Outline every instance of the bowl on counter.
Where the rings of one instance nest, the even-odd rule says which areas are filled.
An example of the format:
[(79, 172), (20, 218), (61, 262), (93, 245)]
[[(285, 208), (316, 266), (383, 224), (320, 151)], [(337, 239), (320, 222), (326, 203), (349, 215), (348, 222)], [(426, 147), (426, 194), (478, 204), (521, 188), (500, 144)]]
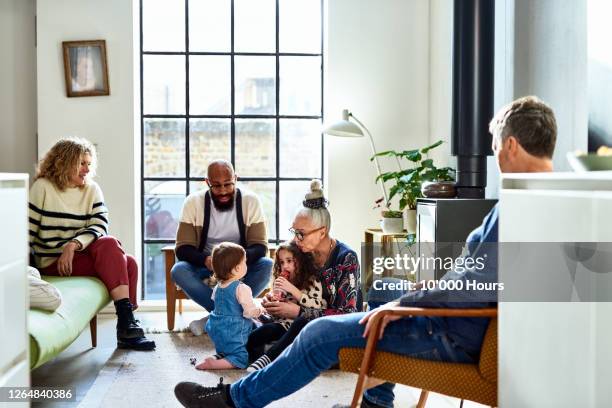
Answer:
[(577, 154), (574, 152), (567, 152), (567, 159), (570, 165), (575, 172), (602, 171), (612, 171), (612, 156), (599, 155), (595, 154)]

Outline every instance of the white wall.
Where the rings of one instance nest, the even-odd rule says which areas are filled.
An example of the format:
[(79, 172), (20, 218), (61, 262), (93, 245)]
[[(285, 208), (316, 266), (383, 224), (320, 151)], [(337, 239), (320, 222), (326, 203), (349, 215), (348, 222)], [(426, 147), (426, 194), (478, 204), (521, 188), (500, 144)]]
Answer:
[(456, 158), (450, 156), (451, 148), (452, 106), (452, 52), (453, 30), (453, 0), (430, 0), (430, 19), (429, 34), (430, 38), (429, 55), (429, 70), (430, 74), (429, 85), (429, 142), (433, 143), (439, 140), (445, 140), (444, 144), (432, 151), (430, 156), (439, 167), (444, 166), (456, 167)]
[[(387, 0), (383, 2), (374, 0), (328, 0), (325, 93), (325, 117), (328, 122), (339, 120), (342, 108), (348, 108), (371, 130), (378, 150), (413, 148), (424, 146), (429, 140), (429, 4), (427, 0)], [(328, 163), (326, 174), (328, 192), (333, 221), (333, 232), (336, 237), (358, 250), (365, 228), (377, 226), (381, 212), (372, 209), (375, 200), (381, 196), (379, 187), (373, 183), (377, 174), (373, 163), (369, 161), (371, 150), (367, 139), (346, 139), (326, 136), (326, 148)], [(383, 159), (381, 165), (384, 171), (394, 170), (394, 161)]]
[(0, 149), (0, 172), (21, 172), (28, 173), (33, 177), (36, 158), (36, 60), (35, 37), (35, 0), (1, 0), (0, 5), (0, 70)]
[[(135, 210), (138, 188), (135, 157), (134, 112), (134, 51), (132, 2), (124, 0), (37, 0), (38, 43), (37, 56), (39, 156), (45, 153), (60, 137), (79, 136), (87, 138), (98, 146), (99, 166), (97, 180), (104, 192), (111, 219), (111, 233), (121, 241), (128, 252), (137, 255), (137, 247), (139, 217)], [(65, 89), (61, 41), (106, 39), (110, 88), (110, 96), (67, 98)]]
[(578, 150), (587, 151), (588, 112), (587, 93), (587, 13), (586, 0), (514, 0), (515, 5), (514, 12), (515, 29), (514, 38), (514, 97), (533, 94), (538, 96), (550, 104), (556, 114), (558, 129), (558, 137), (553, 162), (556, 171), (570, 169), (566, 159), (567, 152)]

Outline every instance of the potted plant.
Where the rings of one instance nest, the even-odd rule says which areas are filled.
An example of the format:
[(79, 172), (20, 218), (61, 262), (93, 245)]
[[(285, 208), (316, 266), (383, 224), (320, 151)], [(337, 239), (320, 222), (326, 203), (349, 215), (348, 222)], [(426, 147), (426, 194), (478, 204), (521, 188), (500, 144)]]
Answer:
[(385, 210), (382, 213), (381, 227), (383, 232), (389, 234), (400, 233), (404, 230), (403, 219), (403, 211)]
[[(391, 199), (396, 196), (399, 196), (399, 208), (400, 212), (406, 210), (406, 228), (409, 234), (415, 233), (416, 227), (416, 202), (417, 198), (423, 197), (421, 189), (423, 183), (429, 181), (450, 181), (454, 180), (454, 169), (448, 167), (438, 168), (434, 165), (433, 160), (428, 157), (428, 153), (433, 149), (441, 145), (444, 142), (440, 140), (432, 145), (419, 149), (399, 151), (391, 150), (378, 153), (370, 158), (372, 161), (376, 157), (395, 157), (398, 164), (398, 171), (381, 173), (376, 179), (377, 183), (380, 179), (384, 183), (390, 181), (395, 182), (390, 189), (388, 202), (384, 204), (389, 208)], [(407, 162), (408, 167), (404, 169), (403, 162)]]

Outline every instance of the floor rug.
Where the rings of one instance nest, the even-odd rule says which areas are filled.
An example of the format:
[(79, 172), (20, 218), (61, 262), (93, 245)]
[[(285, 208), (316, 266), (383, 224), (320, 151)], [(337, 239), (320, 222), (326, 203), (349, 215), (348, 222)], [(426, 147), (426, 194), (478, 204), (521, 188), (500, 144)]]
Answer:
[[(157, 350), (153, 352), (141, 352), (116, 350), (99, 374), (95, 381), (79, 406), (83, 408), (106, 407), (179, 407), (173, 393), (174, 385), (181, 381), (193, 381), (207, 385), (216, 385), (219, 377), (223, 376), (226, 383), (234, 381), (247, 374), (245, 370), (231, 370), (214, 372), (198, 371), (190, 362), (190, 358), (196, 358), (198, 362), (213, 353), (214, 347), (207, 335), (196, 337), (188, 332), (147, 334), (157, 343)], [(271, 407), (309, 407), (326, 408), (338, 403), (350, 404), (356, 380), (356, 375), (335, 370), (330, 370), (296, 393), (269, 405)], [(414, 390), (400, 387), (396, 406), (412, 406), (415, 400)]]

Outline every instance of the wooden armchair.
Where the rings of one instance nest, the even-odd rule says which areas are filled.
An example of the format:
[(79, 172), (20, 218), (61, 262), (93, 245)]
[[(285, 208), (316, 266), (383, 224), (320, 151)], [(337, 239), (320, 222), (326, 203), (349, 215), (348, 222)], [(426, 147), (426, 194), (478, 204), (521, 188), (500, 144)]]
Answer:
[[(179, 308), (178, 308), (181, 315), (183, 311), (182, 300), (188, 298), (187, 294), (172, 281), (171, 270), (176, 261), (175, 256), (175, 245), (169, 245), (162, 248), (162, 252), (164, 253), (165, 263), (166, 295), (167, 322), (168, 330), (170, 331), (174, 329), (175, 321), (176, 302), (178, 299)], [(274, 258), (276, 248), (270, 245), (269, 250), (269, 256)], [(263, 296), (269, 289), (267, 289), (259, 296)]]
[[(378, 379), (394, 383), (398, 383), (422, 389), (417, 408), (424, 408), (429, 391), (435, 392), (492, 406), (497, 406), (497, 308), (479, 309), (431, 309), (400, 307), (394, 307), (379, 313), (372, 322), (372, 329), (368, 336), (365, 350), (361, 348), (344, 348), (339, 351), (340, 370), (359, 373), (351, 407), (355, 408), (360, 405), (367, 378)], [(379, 336), (382, 319), (385, 315), (414, 316), (475, 317), (488, 317), (492, 318), (486, 331), (481, 350), (479, 362), (475, 364), (463, 364), (423, 360), (386, 352), (376, 352), (376, 344)]]

